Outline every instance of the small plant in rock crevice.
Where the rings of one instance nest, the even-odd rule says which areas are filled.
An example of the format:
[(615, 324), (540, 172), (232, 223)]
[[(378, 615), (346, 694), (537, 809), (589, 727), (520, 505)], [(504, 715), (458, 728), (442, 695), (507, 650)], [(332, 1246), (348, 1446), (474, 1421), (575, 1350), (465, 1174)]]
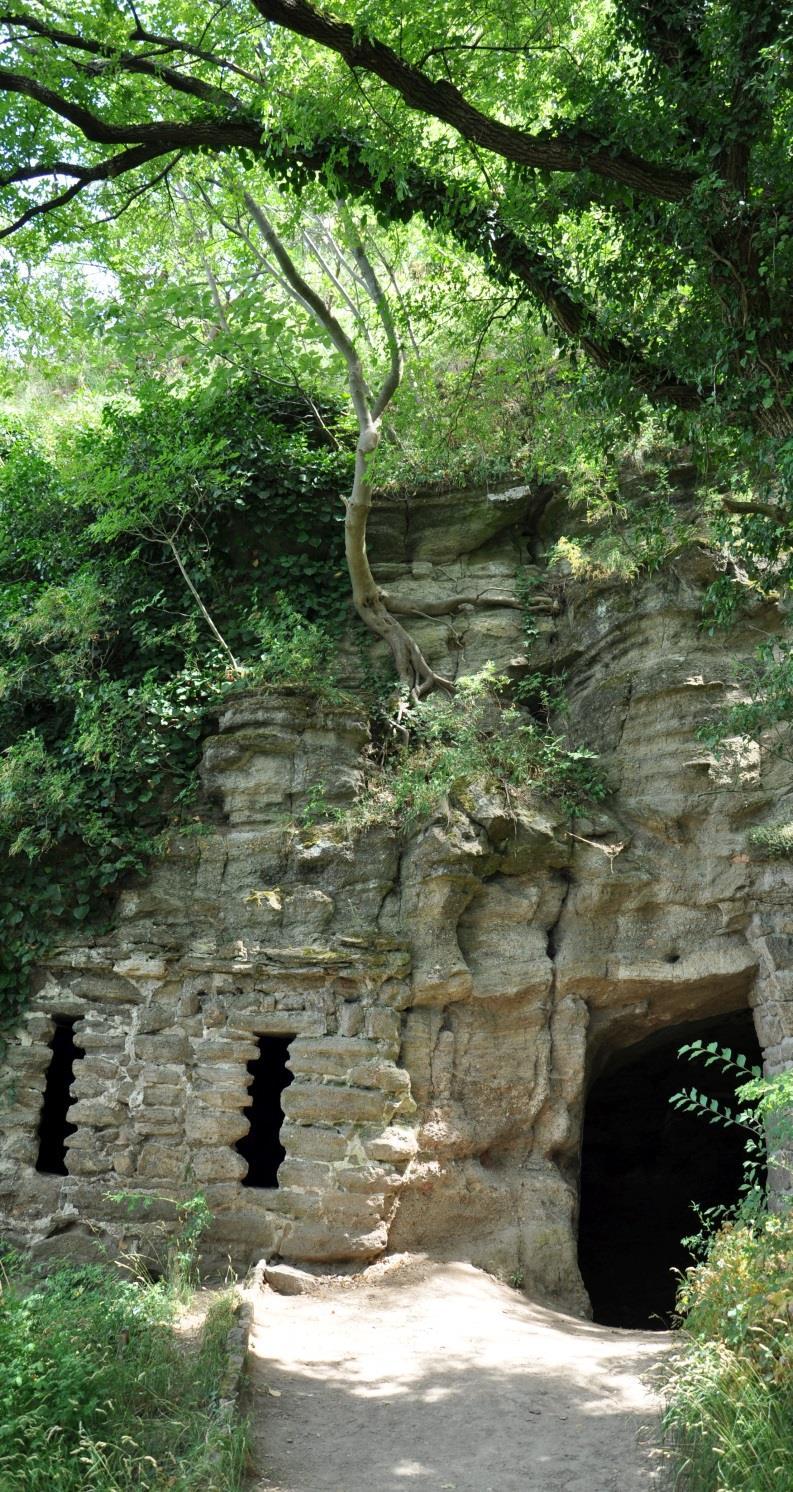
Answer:
[(793, 756), (793, 643), (783, 638), (770, 638), (759, 644), (752, 657), (736, 669), (732, 685), (742, 695), (703, 725), (699, 733), (700, 737), (717, 751), (726, 737), (741, 736), (762, 741), (768, 752), (790, 762)]
[(509, 803), (519, 803), (529, 794), (555, 798), (566, 813), (577, 812), (584, 803), (603, 800), (607, 791), (594, 751), (569, 746), (547, 721), (559, 697), (559, 685), (534, 675), (521, 686), (522, 698), (539, 700), (547, 719), (541, 720), (505, 696), (508, 681), (489, 666), (476, 675), (459, 678), (454, 696), (436, 694), (407, 708), (403, 717), (410, 734), (409, 744), (393, 749), (379, 768), (371, 770), (366, 790), (352, 809), (344, 811), (344, 820), (355, 830), (379, 822), (396, 823), (406, 829), (448, 805), (457, 795), (464, 804), (467, 788), (474, 783), (503, 792)]
[[(756, 648), (753, 655), (734, 668), (732, 681), (733, 697), (726, 706), (704, 722), (696, 734), (713, 752), (716, 762), (725, 770), (725, 781), (734, 782), (738, 764), (746, 754), (744, 747), (759, 748), (761, 761), (776, 758), (789, 764), (793, 762), (793, 644), (788, 637), (767, 638)], [(783, 819), (774, 823), (757, 825), (748, 830), (747, 840), (757, 854), (779, 859), (793, 854), (793, 823)]]
[(775, 824), (758, 826), (749, 831), (748, 840), (753, 847), (764, 852), (768, 857), (775, 858), (793, 857), (793, 820)]

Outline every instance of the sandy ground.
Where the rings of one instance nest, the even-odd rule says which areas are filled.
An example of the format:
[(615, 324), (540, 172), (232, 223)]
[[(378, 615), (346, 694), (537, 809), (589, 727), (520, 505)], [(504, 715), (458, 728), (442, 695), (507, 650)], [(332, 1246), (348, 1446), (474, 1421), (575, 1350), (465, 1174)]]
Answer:
[(644, 1378), (670, 1348), (669, 1334), (605, 1329), (533, 1304), (519, 1293), (469, 1265), (410, 1261), (327, 1286), (318, 1294), (284, 1297), (267, 1288), (257, 1294), (251, 1361), (251, 1413), (256, 1447), (251, 1492), (501, 1492), (661, 1492), (661, 1470), (650, 1449), (658, 1405)]

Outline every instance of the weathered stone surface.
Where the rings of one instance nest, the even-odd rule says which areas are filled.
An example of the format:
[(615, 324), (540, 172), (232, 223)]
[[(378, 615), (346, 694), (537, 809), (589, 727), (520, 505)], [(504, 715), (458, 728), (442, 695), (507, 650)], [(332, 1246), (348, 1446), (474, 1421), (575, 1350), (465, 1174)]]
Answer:
[(282, 1100), (284, 1111), (288, 1118), (304, 1123), (334, 1124), (345, 1121), (358, 1122), (369, 1122), (391, 1116), (386, 1111), (389, 1106), (393, 1110), (394, 1104), (380, 1093), (328, 1083), (324, 1084), (295, 1081), (285, 1092)]
[(395, 1164), (404, 1163), (415, 1155), (417, 1148), (417, 1136), (414, 1130), (392, 1126), (378, 1135), (362, 1139), (362, 1150), (367, 1158), (389, 1162)]
[(184, 1176), (185, 1162), (179, 1150), (162, 1143), (151, 1142), (143, 1145), (138, 1158), (136, 1174), (142, 1178), (180, 1179)]
[(156, 1062), (160, 1060), (167, 1063), (189, 1060), (190, 1048), (188, 1038), (181, 1032), (160, 1032), (154, 1035), (141, 1035), (135, 1037), (135, 1055), (142, 1062)]
[(68, 1112), (69, 1122), (82, 1126), (87, 1125), (99, 1127), (117, 1126), (126, 1116), (125, 1109), (119, 1104), (100, 1098), (86, 1098), (72, 1104)]
[(222, 1180), (234, 1178), (240, 1179), (246, 1174), (247, 1166), (243, 1158), (230, 1148), (222, 1145), (197, 1151), (193, 1156), (192, 1168), (198, 1182)]
[[(416, 631), (434, 665), (454, 678), (488, 662), (514, 679), (538, 667), (567, 672), (571, 735), (599, 750), (613, 789), (608, 801), (571, 823), (554, 803), (513, 802), (493, 784), (460, 784), (440, 812), (405, 838), (376, 825), (354, 841), (343, 823), (295, 826), (314, 789), (341, 806), (361, 787), (367, 731), (353, 708), (319, 704), (302, 690), (269, 691), (236, 697), (205, 747), (203, 779), (221, 811), (198, 839), (178, 838), (146, 883), (121, 894), (114, 932), (87, 946), (64, 945), (41, 972), (3, 1073), (15, 1086), (0, 1122), (0, 1223), (55, 1252), (96, 1224), (109, 1244), (125, 1236), (128, 1219), (104, 1197), (121, 1186), (177, 1199), (202, 1188), (214, 1213), (209, 1252), (240, 1267), (272, 1251), (291, 1260), (367, 1260), (390, 1246), (471, 1260), (507, 1276), (520, 1267), (528, 1290), (585, 1310), (576, 1263), (576, 1175), (585, 1084), (616, 1051), (669, 1026), (751, 1004), (769, 1072), (793, 1062), (793, 863), (765, 861), (747, 847), (747, 829), (774, 820), (792, 774), (757, 745), (737, 742), (725, 769), (703, 749), (696, 731), (729, 692), (734, 659), (752, 654), (758, 634), (783, 625), (774, 610), (758, 611), (725, 637), (701, 632), (698, 607), (714, 572), (709, 557), (694, 549), (634, 588), (556, 578), (528, 660), (515, 589), (518, 567), (532, 565), (525, 529), (536, 509), (532, 493), (478, 494), (388, 502), (373, 519), (372, 543), (385, 587), (421, 608), (422, 598), (479, 598), (453, 617), (416, 617)], [(233, 1147), (247, 1131), (252, 1065), (268, 1035), (289, 1039), (292, 1082), (284, 1092), (278, 1188), (242, 1187), (247, 1164)], [(36, 1173), (37, 1133), (55, 1015), (76, 1018), (75, 1039), (86, 1054), (75, 1073), (67, 1178)], [(558, 505), (531, 539), (545, 543), (561, 510)]]
[(315, 1220), (303, 1220), (289, 1224), (284, 1231), (279, 1250), (291, 1257), (307, 1261), (364, 1260), (375, 1258), (387, 1248), (389, 1235), (387, 1223), (383, 1221), (368, 1232), (348, 1231), (336, 1224), (329, 1226), (328, 1221), (323, 1218)]
[(250, 1122), (239, 1112), (209, 1112), (205, 1110), (191, 1109), (187, 1115), (184, 1127), (187, 1140), (192, 1144), (233, 1144), (248, 1132)]
[(346, 1130), (324, 1126), (320, 1128), (309, 1125), (293, 1124), (287, 1120), (282, 1126), (280, 1136), (288, 1155), (309, 1159), (328, 1160), (343, 1160), (348, 1155), (351, 1143), (349, 1126)]
[(237, 1086), (225, 1085), (212, 1088), (201, 1084), (194, 1087), (194, 1095), (207, 1110), (237, 1112), (249, 1102), (248, 1084), (240, 1082)]
[(381, 1049), (377, 1043), (363, 1038), (348, 1037), (340, 1038), (327, 1037), (320, 1039), (297, 1038), (290, 1046), (289, 1065), (294, 1074), (318, 1074), (325, 1077), (346, 1077), (354, 1066), (366, 1061), (379, 1058)]
[(136, 1111), (134, 1115), (135, 1130), (142, 1135), (181, 1135), (184, 1131), (184, 1120), (181, 1111), (173, 1108), (146, 1106)]
[(279, 1185), (288, 1188), (301, 1188), (311, 1190), (325, 1190), (335, 1185), (336, 1169), (330, 1162), (310, 1159), (292, 1155), (283, 1161), (278, 1172)]
[(264, 1282), (278, 1294), (290, 1296), (316, 1293), (322, 1288), (321, 1281), (307, 1272), (286, 1264), (267, 1264), (263, 1271)]

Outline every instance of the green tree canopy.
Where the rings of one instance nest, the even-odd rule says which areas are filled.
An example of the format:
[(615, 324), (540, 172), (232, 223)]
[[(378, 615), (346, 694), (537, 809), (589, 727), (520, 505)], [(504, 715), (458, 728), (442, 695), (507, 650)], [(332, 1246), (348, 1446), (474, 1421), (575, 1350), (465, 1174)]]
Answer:
[(625, 387), (689, 412), (708, 407), (767, 441), (791, 436), (791, 319), (790, 8), (779, 0), (673, 0), (660, 7), (641, 0), (589, 0), (579, 7), (443, 0), (426, 10), (395, 0), (338, 0), (332, 14), (301, 0), (238, 0), (212, 9), (188, 0), (85, 0), (75, 17), (33, 0), (26, 8), (0, 13), (3, 236), (21, 235), (20, 249), (34, 259), (54, 240), (82, 238), (103, 220), (134, 211), (149, 190), (166, 191), (173, 174), (200, 157), (230, 157), (239, 171), (263, 169), (282, 186), (299, 192), (317, 183), (369, 201), (385, 221), (405, 221), (417, 214), (481, 258), (492, 275), (533, 297), (550, 323)]

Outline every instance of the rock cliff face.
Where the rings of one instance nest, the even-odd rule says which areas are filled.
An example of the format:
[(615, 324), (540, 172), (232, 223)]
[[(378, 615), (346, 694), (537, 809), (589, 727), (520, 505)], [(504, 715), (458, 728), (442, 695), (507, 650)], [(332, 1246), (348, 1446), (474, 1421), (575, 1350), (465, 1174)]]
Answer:
[[(352, 842), (339, 824), (298, 826), (317, 785), (330, 805), (348, 804), (360, 788), (367, 729), (355, 714), (289, 691), (236, 697), (205, 746), (203, 775), (209, 809), (201, 832), (179, 838), (146, 884), (121, 894), (113, 933), (59, 951), (39, 974), (32, 1003), (7, 1062), (14, 1093), (3, 1114), (0, 1177), (3, 1228), (47, 1256), (73, 1251), (94, 1235), (129, 1244), (167, 1204), (157, 1200), (139, 1224), (107, 1194), (134, 1188), (160, 1199), (203, 1190), (215, 1215), (210, 1249), (240, 1265), (270, 1252), (297, 1261), (368, 1260), (387, 1249), (422, 1249), (520, 1277), (531, 1292), (583, 1311), (587, 1304), (576, 1261), (576, 1197), (582, 1111), (587, 1084), (617, 1052), (664, 1028), (751, 1005), (770, 1071), (793, 1061), (793, 865), (761, 859), (747, 849), (747, 828), (778, 817), (777, 800), (793, 783), (788, 765), (737, 742), (733, 772), (714, 767), (695, 730), (729, 690), (733, 658), (754, 648), (759, 629), (779, 631), (779, 616), (759, 610), (730, 634), (708, 637), (699, 628), (701, 593), (712, 577), (710, 558), (694, 550), (635, 587), (561, 581), (540, 612), (531, 662), (567, 670), (573, 733), (601, 753), (614, 791), (603, 809), (571, 823), (547, 803), (515, 812), (502, 796), (471, 788), (407, 840), (375, 827)], [(452, 673), (521, 668), (522, 620), (515, 603), (516, 574), (530, 560), (541, 522), (533, 495), (519, 488), (498, 497), (448, 498), (383, 508), (373, 545), (383, 585), (422, 613), (428, 599), (457, 598), (452, 616), (417, 616), (415, 631), (435, 666)], [(247, 1131), (248, 1069), (264, 1035), (288, 1037), (293, 1081), (283, 1094), (285, 1156), (275, 1189), (242, 1185), (246, 1164), (234, 1145)], [(55, 1018), (73, 1018), (77, 1048), (66, 1177), (36, 1172), (37, 1131)]]

